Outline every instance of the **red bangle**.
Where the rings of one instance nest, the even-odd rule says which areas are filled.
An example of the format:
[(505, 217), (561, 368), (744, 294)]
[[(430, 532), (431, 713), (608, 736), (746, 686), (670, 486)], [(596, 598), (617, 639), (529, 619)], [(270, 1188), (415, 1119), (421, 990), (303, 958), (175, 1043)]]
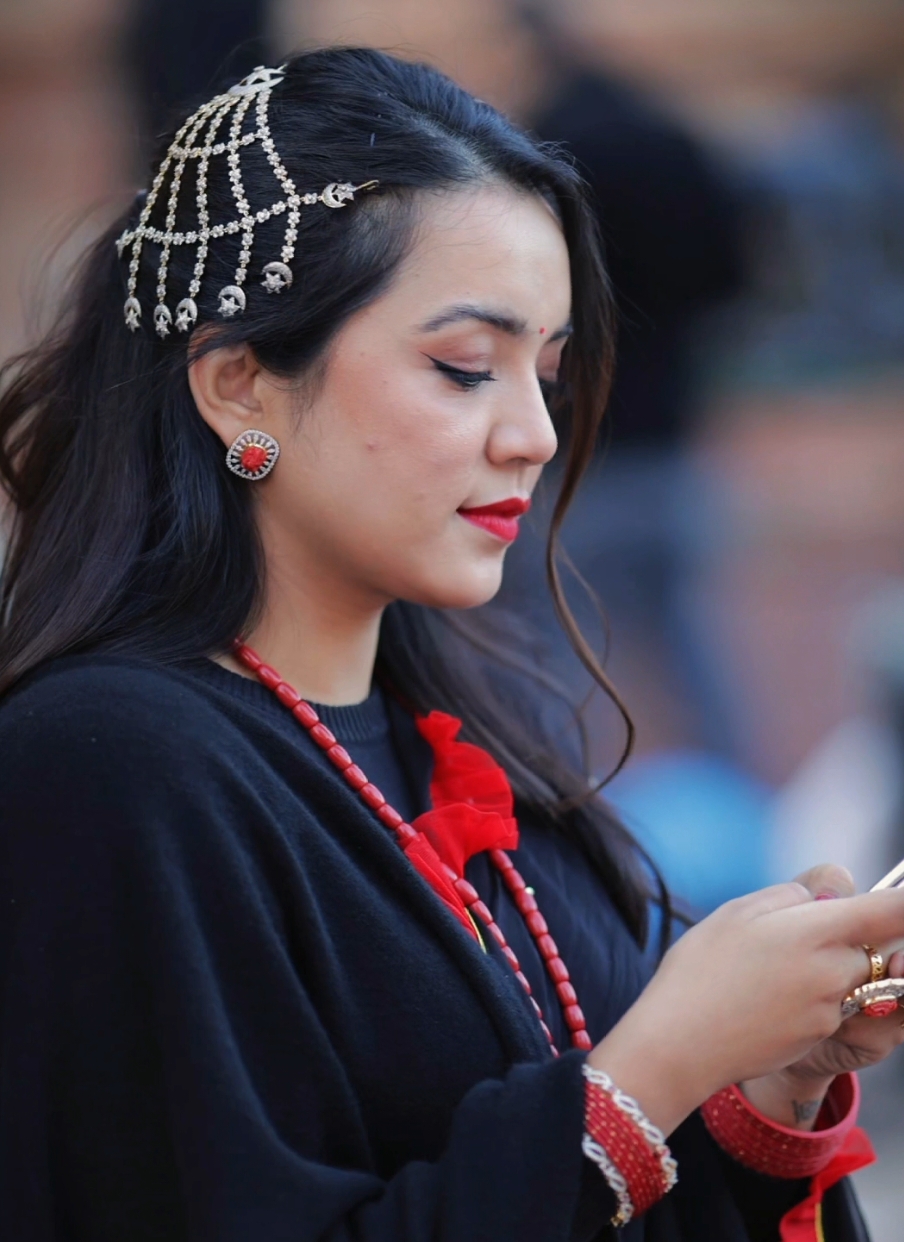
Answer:
[(796, 1130), (773, 1121), (762, 1114), (749, 1102), (737, 1086), (729, 1086), (706, 1101), (701, 1110), (704, 1121), (711, 1135), (723, 1150), (739, 1163), (768, 1176), (786, 1179), (811, 1178), (827, 1167), (843, 1146), (848, 1135), (855, 1125), (860, 1101), (859, 1082), (854, 1074), (844, 1074), (834, 1080), (817, 1119), (817, 1128), (811, 1132)]
[(635, 1216), (644, 1213), (664, 1194), (664, 1180), (660, 1164), (650, 1145), (636, 1126), (614, 1103), (608, 1093), (588, 1081), (585, 1086), (585, 1127), (587, 1132), (605, 1151), (626, 1180)]
[(637, 1103), (618, 1089), (605, 1074), (585, 1066), (585, 1126), (584, 1153), (598, 1165), (615, 1193), (619, 1207), (612, 1223), (618, 1227), (646, 1211), (672, 1188), (677, 1179), (677, 1167), (665, 1143), (664, 1136), (645, 1116)]

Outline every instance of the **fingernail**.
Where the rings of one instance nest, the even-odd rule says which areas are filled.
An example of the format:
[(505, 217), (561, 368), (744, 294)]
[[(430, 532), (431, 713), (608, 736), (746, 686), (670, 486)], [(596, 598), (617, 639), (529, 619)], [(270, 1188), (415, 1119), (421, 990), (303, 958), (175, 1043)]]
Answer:
[(821, 901), (837, 899), (841, 896), (837, 893), (832, 891), (825, 891), (818, 893), (815, 897), (815, 901)]

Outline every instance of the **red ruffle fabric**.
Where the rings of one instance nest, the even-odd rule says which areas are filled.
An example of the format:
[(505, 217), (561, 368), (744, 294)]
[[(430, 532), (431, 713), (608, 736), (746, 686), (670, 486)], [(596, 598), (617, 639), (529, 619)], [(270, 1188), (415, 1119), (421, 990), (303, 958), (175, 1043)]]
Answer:
[(808, 1196), (785, 1216), (780, 1223), (780, 1242), (825, 1242), (822, 1215), (824, 1193), (843, 1178), (875, 1162), (877, 1157), (867, 1134), (856, 1126), (848, 1134), (843, 1146), (826, 1167), (812, 1179)]
[(442, 712), (435, 711), (417, 720), (417, 727), (434, 751), (434, 767), (430, 788), (433, 809), (418, 817), (412, 826), (426, 836), (442, 860), (461, 877), (468, 860), (477, 853), (494, 848), (515, 849), (518, 844), (518, 827), (513, 815), (513, 795), (505, 772), (487, 752), (472, 744), (457, 741), (462, 721)]
[(446, 869), (461, 877), (468, 860), (477, 853), (494, 848), (515, 849), (518, 844), (518, 827), (513, 815), (513, 796), (505, 772), (488, 753), (475, 745), (456, 741), (462, 722), (447, 714), (435, 711), (416, 721), (420, 733), (430, 744), (434, 754), (434, 769), (430, 787), (433, 809), (416, 818), (411, 826), (419, 833), (405, 847), (406, 856), (472, 938), (479, 939), (475, 926)]
[(504, 771), (488, 753), (475, 745), (456, 740), (461, 728), (461, 720), (442, 712), (434, 711), (417, 719), (417, 726), (422, 736), (429, 742), (434, 753), (434, 769), (430, 787), (432, 800), (436, 808), (460, 801), (488, 812), (495, 812), (506, 818), (511, 818), (513, 811), (513, 797), (509, 783)]
[(463, 902), (446, 873), (442, 861), (433, 846), (424, 834), (419, 834), (405, 845), (404, 853), (415, 868), (431, 887), (443, 903), (471, 936), (478, 940), (478, 934)]

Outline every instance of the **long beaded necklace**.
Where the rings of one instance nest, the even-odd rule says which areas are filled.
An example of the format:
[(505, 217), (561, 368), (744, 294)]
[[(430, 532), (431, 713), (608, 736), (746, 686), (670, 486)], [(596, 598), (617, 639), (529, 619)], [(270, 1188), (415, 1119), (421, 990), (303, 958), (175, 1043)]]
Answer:
[[(397, 842), (403, 849), (419, 836), (418, 831), (395, 810), (322, 722), (314, 708), (307, 702), (245, 643), (238, 639), (233, 646), (234, 655), (288, 709), (359, 797), (396, 836)], [(535, 898), (504, 849), (491, 849), (488, 855), (511, 895), (532, 936), (554, 986), (573, 1047), (586, 1051), (592, 1047), (584, 1016), (568, 971)], [(444, 863), (446, 874), (472, 918), (480, 921), (496, 942), (530, 1000), (553, 1052), (557, 1055), (553, 1038), (516, 956), (487, 906), (472, 885)]]

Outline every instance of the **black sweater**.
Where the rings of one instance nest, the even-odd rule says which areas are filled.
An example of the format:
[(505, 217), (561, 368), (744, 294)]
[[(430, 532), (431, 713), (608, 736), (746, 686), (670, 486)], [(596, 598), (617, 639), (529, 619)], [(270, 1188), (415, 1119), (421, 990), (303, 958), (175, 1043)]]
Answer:
[[(484, 955), (415, 873), (394, 842), (267, 690), (205, 661), (177, 672), (107, 657), (56, 661), (0, 704), (0, 1237), (17, 1242), (583, 1242), (606, 1237), (614, 1201), (600, 1173), (580, 1154), (583, 1094), (578, 1053), (554, 1060), (521, 989), (498, 954)], [(646, 967), (592, 870), (571, 844), (523, 822), (517, 864), (531, 885), (570, 967), (595, 1040), (617, 1020), (644, 982)], [(682, 1179), (671, 1196), (624, 1232), (631, 1242), (744, 1242), (777, 1237), (777, 1220), (804, 1188), (748, 1174), (719, 1153), (695, 1115), (671, 1139)], [(326, 709), (327, 722), (403, 814), (425, 810), (430, 754), (403, 713), (376, 695), (358, 708)], [(558, 1008), (530, 938), (484, 860), (477, 858), (468, 872), (506, 931), (564, 1048)], [(826, 1203), (828, 1242), (865, 1238), (849, 1189), (842, 1182)]]

